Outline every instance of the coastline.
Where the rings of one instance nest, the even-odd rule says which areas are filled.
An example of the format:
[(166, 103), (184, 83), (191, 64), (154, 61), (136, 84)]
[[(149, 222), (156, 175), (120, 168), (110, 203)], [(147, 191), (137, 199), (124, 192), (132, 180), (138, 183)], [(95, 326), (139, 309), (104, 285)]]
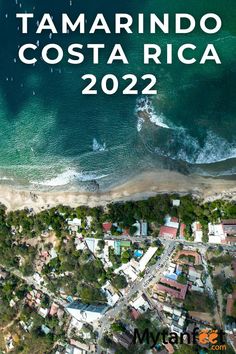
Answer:
[(207, 201), (211, 201), (215, 199), (227, 199), (236, 200), (236, 184), (234, 180), (221, 179), (217, 179), (206, 177), (202, 177), (195, 175), (187, 176), (176, 172), (165, 170), (155, 170), (157, 171), (145, 172), (135, 177), (126, 182), (107, 191), (93, 192), (80, 192), (70, 187), (67, 191), (53, 191), (43, 192), (35, 190), (21, 190), (5, 185), (0, 185), (0, 202), (6, 206), (9, 211), (12, 210), (27, 208), (32, 208), (35, 212), (61, 204), (67, 205), (73, 207), (81, 205), (87, 205), (91, 207), (100, 205), (103, 206), (111, 202), (125, 201), (130, 200), (141, 200), (162, 193), (166, 193), (191, 194), (202, 198)]

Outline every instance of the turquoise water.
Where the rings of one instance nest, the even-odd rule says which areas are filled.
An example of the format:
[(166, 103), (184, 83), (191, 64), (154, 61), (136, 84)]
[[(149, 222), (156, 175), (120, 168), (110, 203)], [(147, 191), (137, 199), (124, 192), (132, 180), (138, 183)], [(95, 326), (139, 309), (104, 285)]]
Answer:
[[(85, 2), (77, 1), (35, 1), (1, 1), (0, 33), (2, 45), (0, 55), (0, 120), (1, 124), (0, 139), (0, 177), (3, 182), (38, 188), (65, 187), (70, 183), (80, 188), (91, 188), (90, 182), (96, 180), (102, 188), (107, 188), (143, 171), (155, 168), (166, 168), (183, 172), (217, 176), (236, 175), (236, 121), (235, 117), (236, 109), (235, 91), (236, 73), (236, 27), (235, 22), (236, 2), (232, 0), (172, 1), (119, 1), (115, 2), (89, 0)], [(44, 12), (50, 12), (58, 26), (61, 12), (68, 12), (73, 19), (79, 12), (85, 12), (89, 23), (99, 11), (111, 20), (116, 12), (130, 13), (135, 17), (140, 11), (147, 15), (152, 12), (159, 14), (181, 12), (192, 13), (198, 20), (205, 12), (215, 12), (222, 16), (223, 27), (220, 33), (211, 36), (204, 34), (197, 28), (193, 34), (186, 36), (173, 34), (139, 35), (81, 35), (75, 34), (71, 36), (55, 35), (50, 40), (48, 34), (35, 35), (36, 21)], [(140, 97), (116, 95), (110, 97), (103, 94), (96, 96), (81, 96), (82, 83), (81, 76), (86, 73), (96, 74), (98, 78), (110, 72), (120, 77), (128, 72), (141, 76), (145, 73), (155, 73), (158, 78), (158, 93), (149, 103), (153, 112), (147, 121), (140, 120), (137, 111), (140, 106)], [(65, 48), (71, 43), (104, 43), (107, 47), (100, 65), (93, 66), (90, 58), (86, 63), (76, 66), (68, 65), (66, 61), (53, 67), (40, 62), (33, 67), (24, 65), (17, 60), (17, 46), (29, 42), (36, 43), (39, 39), (39, 48), (51, 41), (59, 44)], [(175, 51), (182, 43), (193, 43), (197, 46), (196, 55), (199, 58), (207, 43), (213, 43), (217, 49), (222, 60), (222, 66), (209, 63), (204, 66), (197, 64), (187, 66), (175, 61), (173, 65), (143, 65), (142, 50), (144, 43), (155, 43), (165, 48), (166, 43), (173, 43)], [(129, 66), (116, 64), (111, 67), (104, 63), (114, 43), (121, 43), (131, 61)], [(35, 12), (34, 26), (30, 27), (32, 35), (22, 36), (17, 29), (18, 23), (15, 18), (15, 12)]]

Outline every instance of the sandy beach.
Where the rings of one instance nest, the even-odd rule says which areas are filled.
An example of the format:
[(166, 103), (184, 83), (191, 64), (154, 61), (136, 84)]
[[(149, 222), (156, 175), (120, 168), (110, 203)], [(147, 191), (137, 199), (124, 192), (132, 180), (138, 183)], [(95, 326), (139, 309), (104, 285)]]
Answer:
[(87, 205), (91, 207), (99, 205), (105, 205), (110, 202), (143, 199), (153, 196), (159, 193), (172, 193), (176, 192), (181, 194), (188, 193), (204, 198), (206, 200), (211, 200), (219, 198), (225, 198), (236, 199), (236, 184), (234, 180), (206, 178), (197, 176), (187, 176), (174, 172), (162, 170), (163, 171), (155, 171), (141, 174), (129, 181), (108, 191), (94, 193), (90, 192), (83, 193), (70, 189), (67, 191), (58, 191), (42, 192), (31, 190), (20, 190), (7, 186), (0, 186), (0, 202), (6, 206), (9, 210), (13, 210), (26, 208), (33, 208), (36, 213), (44, 208), (47, 208), (62, 204), (74, 207), (80, 205)]

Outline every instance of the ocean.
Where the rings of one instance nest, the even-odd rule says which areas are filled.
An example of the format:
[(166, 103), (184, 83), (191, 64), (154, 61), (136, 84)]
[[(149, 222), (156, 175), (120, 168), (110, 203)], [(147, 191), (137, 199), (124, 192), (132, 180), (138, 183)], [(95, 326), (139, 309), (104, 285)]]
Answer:
[[(34, 189), (66, 189), (72, 186), (82, 190), (108, 189), (125, 181), (145, 171), (163, 168), (189, 174), (196, 174), (207, 176), (235, 178), (236, 172), (236, 102), (235, 98), (236, 66), (236, 0), (179, 0), (175, 2), (171, 0), (122, 1), (68, 0), (53, 1), (17, 0), (4, 1), (0, 0), (0, 33), (1, 39), (0, 66), (0, 182), (18, 187)], [(75, 19), (79, 13), (84, 12), (90, 22), (97, 13), (104, 13), (107, 19), (112, 19), (115, 13), (129, 13), (135, 18), (139, 12), (147, 16), (151, 13), (161, 14), (169, 12), (172, 19), (177, 11), (193, 14), (197, 20), (206, 12), (214, 12), (221, 16), (223, 23), (222, 31), (214, 35), (204, 34), (198, 27), (192, 34), (182, 35), (157, 33), (110, 35), (98, 34), (92, 35), (68, 35), (55, 34), (50, 38), (48, 32), (40, 35), (35, 34), (36, 22), (46, 11), (52, 15), (55, 22), (59, 27), (61, 13), (65, 12)], [(18, 58), (18, 47), (28, 42), (37, 44), (41, 48), (49, 42), (57, 43), (66, 49), (70, 43), (104, 43), (106, 47), (100, 65), (93, 65), (87, 51), (88, 60), (80, 65), (69, 65), (65, 60), (53, 67), (40, 61), (35, 66), (23, 65)], [(154, 73), (158, 78), (158, 94), (149, 98), (144, 96), (125, 96), (118, 93), (110, 97), (101, 93), (95, 96), (81, 96), (81, 89), (84, 84), (80, 77), (86, 73), (94, 74), (99, 78), (111, 72), (119, 77), (130, 72), (140, 77), (146, 73)], [(172, 65), (143, 64), (143, 43), (156, 43), (164, 49), (167, 43), (173, 43), (174, 50), (186, 42), (196, 44), (196, 58), (199, 59), (207, 43), (214, 43), (223, 63), (219, 66), (214, 63), (185, 65), (175, 59)], [(121, 43), (130, 59), (130, 65), (115, 64), (111, 66), (106, 64), (107, 57), (115, 43)], [(18, 29), (19, 21), (15, 17), (16, 12), (26, 12), (35, 13), (30, 35), (22, 35)]]

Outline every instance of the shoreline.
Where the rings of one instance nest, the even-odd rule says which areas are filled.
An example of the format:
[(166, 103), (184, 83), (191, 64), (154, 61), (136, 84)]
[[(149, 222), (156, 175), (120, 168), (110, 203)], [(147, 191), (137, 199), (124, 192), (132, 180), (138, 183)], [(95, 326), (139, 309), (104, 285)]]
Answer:
[(216, 199), (225, 199), (236, 200), (236, 183), (234, 180), (222, 179), (216, 179), (208, 177), (203, 177), (195, 175), (187, 176), (176, 172), (165, 170), (155, 170), (157, 171), (146, 172), (139, 175), (122, 184), (112, 188), (112, 190), (95, 192), (80, 192), (70, 188), (66, 191), (51, 191), (45, 192), (34, 190), (22, 190), (12, 187), (4, 185), (0, 185), (0, 202), (6, 206), (8, 211), (17, 209), (32, 208), (36, 212), (53, 207), (59, 204), (67, 205), (73, 207), (84, 205), (92, 207), (97, 206), (104, 206), (109, 203), (114, 202), (133, 200), (140, 200), (149, 198), (158, 194), (172, 194), (176, 193), (181, 194), (191, 194), (197, 197), (201, 197), (206, 201), (210, 201)]

